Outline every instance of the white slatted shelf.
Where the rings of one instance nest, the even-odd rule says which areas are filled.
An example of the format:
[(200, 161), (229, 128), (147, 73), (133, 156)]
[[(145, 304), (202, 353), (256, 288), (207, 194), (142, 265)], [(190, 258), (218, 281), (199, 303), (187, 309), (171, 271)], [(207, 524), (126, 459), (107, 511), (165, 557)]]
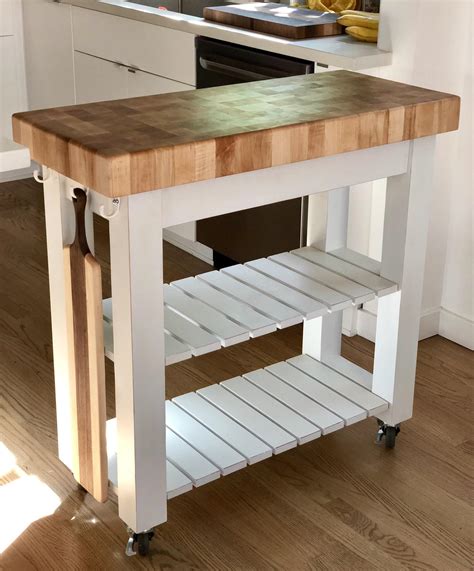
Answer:
[[(397, 291), (397, 285), (379, 276), (380, 268), (376, 261), (344, 248), (328, 253), (308, 247), (249, 262), (244, 265), (237, 265), (164, 285), (164, 336), (166, 364), (169, 365), (256, 337), (299, 323), (305, 319), (313, 319), (354, 305), (358, 305), (377, 297)], [(113, 360), (113, 330), (112, 299), (103, 301), (105, 354)], [(336, 362), (329, 365), (342, 374), (354, 379), (366, 388), (371, 388), (371, 375), (345, 362)]]
[(276, 322), (278, 328), (285, 328), (302, 322), (303, 318), (300, 312), (262, 293), (243, 283), (236, 280), (222, 272), (217, 271), (213, 271), (197, 276), (197, 278), (208, 283), (218, 290), (224, 292), (229, 296), (234, 298), (247, 304), (254, 309)]
[(268, 318), (257, 312), (252, 308), (245, 304), (234, 299), (212, 287), (204, 281), (192, 277), (172, 282), (171, 285), (180, 289), (189, 295), (198, 299), (229, 317), (242, 326), (249, 330), (251, 336), (256, 337), (270, 333), (276, 330), (277, 326), (274, 320)]
[(332, 255), (342, 260), (343, 260), (377, 275), (380, 275), (381, 267), (381, 263), (378, 261), (348, 248), (343, 247), (329, 252)]
[(382, 296), (392, 293), (398, 289), (397, 285), (390, 281), (364, 269), (357, 266), (335, 256), (310, 247), (304, 247), (291, 252), (296, 255), (304, 258), (315, 264), (341, 275), (354, 281), (375, 291), (378, 296)]
[[(337, 430), (388, 409), (389, 404), (366, 388), (306, 355), (302, 355), (292, 359), (181, 396), (166, 402), (167, 496), (171, 498), (269, 457)], [(107, 448), (109, 459), (109, 479), (117, 484), (116, 423), (113, 418), (107, 422)]]

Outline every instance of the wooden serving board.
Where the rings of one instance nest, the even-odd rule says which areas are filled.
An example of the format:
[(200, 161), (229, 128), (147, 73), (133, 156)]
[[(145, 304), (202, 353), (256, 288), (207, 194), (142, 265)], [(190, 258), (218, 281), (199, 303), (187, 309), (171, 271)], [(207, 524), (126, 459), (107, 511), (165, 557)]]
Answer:
[(76, 235), (73, 243), (64, 248), (64, 260), (67, 289), (66, 295), (69, 344), (72, 354), (70, 376), (72, 400), (73, 470), (75, 479), (97, 500), (103, 502), (107, 500), (108, 478), (106, 443), (106, 419), (105, 376), (102, 304), (101, 269), (88, 247), (85, 230), (85, 220), (86, 194), (80, 189), (75, 189)]
[(241, 4), (226, 6), (208, 7), (204, 9), (204, 18), (218, 23), (252, 30), (261, 33), (271, 34), (297, 40), (342, 34), (343, 29), (336, 21), (339, 14), (296, 8), (277, 3), (256, 2), (247, 4)]

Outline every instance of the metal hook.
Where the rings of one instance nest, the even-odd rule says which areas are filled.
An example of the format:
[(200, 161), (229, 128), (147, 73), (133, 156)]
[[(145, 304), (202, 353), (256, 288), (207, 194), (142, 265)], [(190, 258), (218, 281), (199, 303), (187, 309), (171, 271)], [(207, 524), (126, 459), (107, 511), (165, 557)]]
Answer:
[(105, 213), (105, 206), (103, 205), (100, 206), (99, 211), (100, 216), (108, 220), (110, 220), (117, 216), (119, 212), (120, 208), (120, 199), (115, 197), (112, 201), (113, 209), (112, 213), (108, 214)]
[(39, 170), (34, 170), (33, 175), (35, 181), (42, 184), (48, 180), (50, 175), (50, 172), (48, 167), (43, 167), (43, 171), (46, 175), (40, 175)]

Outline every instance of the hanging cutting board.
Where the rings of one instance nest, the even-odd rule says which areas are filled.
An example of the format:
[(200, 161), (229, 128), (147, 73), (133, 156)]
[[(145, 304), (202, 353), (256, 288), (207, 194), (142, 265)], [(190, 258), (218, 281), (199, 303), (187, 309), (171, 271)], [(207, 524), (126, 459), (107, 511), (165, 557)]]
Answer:
[(336, 21), (340, 14), (326, 13), (306, 9), (294, 8), (278, 3), (271, 3), (255, 2), (255, 3), (210, 7), (204, 9), (204, 18), (218, 23), (252, 30), (257, 32), (270, 34), (296, 40), (342, 34), (343, 29)]
[(93, 497), (102, 502), (107, 499), (108, 478), (106, 444), (106, 420), (105, 375), (102, 312), (101, 268), (91, 253), (88, 246), (85, 227), (85, 213), (87, 197), (83, 189), (75, 189), (74, 205), (76, 218), (76, 235), (72, 244), (64, 248), (68, 332), (71, 350), (70, 360), (71, 366), (70, 375), (72, 403), (73, 474), (75, 478)]

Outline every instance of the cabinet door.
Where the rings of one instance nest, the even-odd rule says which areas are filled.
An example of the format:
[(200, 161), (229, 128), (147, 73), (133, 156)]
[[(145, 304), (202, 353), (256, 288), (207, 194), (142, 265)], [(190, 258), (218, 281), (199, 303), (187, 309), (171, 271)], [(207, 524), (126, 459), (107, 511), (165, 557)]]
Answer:
[(76, 100), (78, 104), (100, 101), (124, 98), (128, 97), (128, 77), (127, 69), (112, 62), (75, 51), (74, 58), (75, 66)]
[(13, 113), (23, 111), (23, 98), (21, 92), (21, 87), (18, 76), (16, 51), (16, 40), (15, 36), (4, 36), (0, 38), (0, 136), (8, 138), (12, 137), (12, 122), (11, 117)]
[(138, 70), (127, 68), (128, 82), (128, 97), (135, 97), (159, 94), (190, 90), (195, 88), (192, 86)]
[[(71, 6), (49, 0), (26, 0), (21, 2), (23, 10), (24, 37), (27, 87), (28, 93), (29, 108), (34, 109), (74, 104), (74, 86), (73, 53), (71, 22)], [(19, 4), (19, 0), (14, 0)]]
[(5, 36), (13, 35), (14, 31), (13, 18), (13, 0), (0, 0), (0, 37)]

